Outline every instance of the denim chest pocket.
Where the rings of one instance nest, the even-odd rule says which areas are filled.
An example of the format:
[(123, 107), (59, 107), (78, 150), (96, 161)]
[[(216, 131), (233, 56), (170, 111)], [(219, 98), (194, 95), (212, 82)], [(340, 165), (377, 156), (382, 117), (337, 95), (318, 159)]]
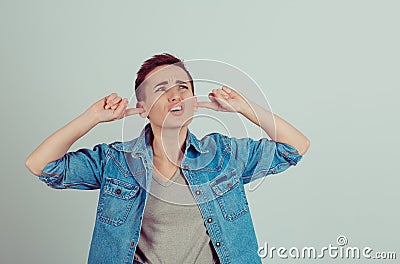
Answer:
[(220, 208), (225, 219), (232, 221), (246, 213), (249, 209), (246, 197), (243, 188), (241, 188), (239, 179), (236, 173), (236, 170), (233, 170), (213, 180), (210, 184), (211, 189), (215, 195)]
[(105, 178), (105, 183), (99, 198), (99, 204), (97, 212), (98, 218), (102, 221), (106, 223), (111, 225), (118, 226), (124, 223), (131, 210), (133, 204), (136, 199), (139, 190), (139, 186), (116, 179), (112, 178)]

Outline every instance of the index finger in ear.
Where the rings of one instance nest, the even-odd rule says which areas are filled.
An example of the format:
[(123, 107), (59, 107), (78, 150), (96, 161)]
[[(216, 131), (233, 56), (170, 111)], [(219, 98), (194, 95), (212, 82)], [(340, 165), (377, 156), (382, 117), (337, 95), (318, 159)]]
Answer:
[(193, 106), (203, 108), (207, 108), (215, 110), (219, 107), (218, 106), (216, 102), (198, 102)]
[(124, 113), (124, 116), (128, 116), (138, 114), (143, 113), (145, 112), (144, 108), (128, 108), (130, 109), (126, 109)]

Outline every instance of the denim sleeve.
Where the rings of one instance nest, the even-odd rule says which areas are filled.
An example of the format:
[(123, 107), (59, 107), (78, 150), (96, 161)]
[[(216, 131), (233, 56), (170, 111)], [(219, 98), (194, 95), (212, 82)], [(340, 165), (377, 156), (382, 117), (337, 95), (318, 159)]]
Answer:
[(108, 145), (103, 143), (104, 144), (99, 144), (90, 149), (83, 148), (73, 152), (68, 152), (62, 157), (47, 164), (38, 178), (49, 186), (49, 187), (57, 189), (65, 189), (69, 188), (74, 189), (88, 190), (100, 188), (100, 185), (107, 153)]
[(302, 157), (294, 147), (285, 143), (278, 142), (264, 138), (258, 140), (254, 140), (250, 138), (243, 138), (239, 139), (235, 138), (231, 138), (231, 145), (233, 153), (238, 163), (238, 169), (242, 176), (243, 182), (245, 184), (267, 175), (279, 173), (287, 169), (292, 165), (296, 165), (300, 161)]

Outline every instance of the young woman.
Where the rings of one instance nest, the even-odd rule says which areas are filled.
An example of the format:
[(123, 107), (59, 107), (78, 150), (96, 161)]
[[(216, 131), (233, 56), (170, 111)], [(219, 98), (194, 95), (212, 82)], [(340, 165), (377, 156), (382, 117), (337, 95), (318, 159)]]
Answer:
[[(309, 147), (309, 140), (299, 131), (281, 118), (247, 99), (242, 95), (227, 87), (211, 90), (208, 102), (198, 102), (194, 94), (193, 80), (181, 60), (169, 54), (157, 54), (144, 62), (137, 74), (135, 89), (137, 100), (136, 108), (127, 109), (128, 101), (113, 93), (98, 101), (78, 117), (50, 136), (33, 151), (26, 161), (27, 168), (51, 188), (100, 189), (96, 220), (87, 263), (262, 263), (257, 253), (258, 245), (244, 189), (244, 185), (269, 174), (278, 173), (297, 163)], [(211, 133), (198, 140), (188, 127), (199, 106), (217, 111), (237, 112), (262, 128), (272, 139), (233, 138), (217, 133)], [(67, 152), (72, 144), (99, 123), (112, 121), (137, 114), (150, 120), (137, 138), (130, 141), (98, 144), (91, 149), (83, 149)], [(179, 194), (175, 198), (169, 194)]]

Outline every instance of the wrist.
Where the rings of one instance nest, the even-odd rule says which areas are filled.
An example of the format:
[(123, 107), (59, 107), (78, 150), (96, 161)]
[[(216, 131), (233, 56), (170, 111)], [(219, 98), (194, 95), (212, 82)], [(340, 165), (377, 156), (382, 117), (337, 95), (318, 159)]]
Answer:
[(91, 111), (88, 110), (84, 112), (79, 116), (79, 119), (81, 119), (83, 124), (89, 125), (90, 127), (91, 128), (97, 125), (100, 121), (95, 114)]
[(248, 118), (250, 117), (250, 116), (253, 112), (251, 108), (252, 107), (246, 106), (248, 107), (242, 107), (237, 110), (238, 112), (239, 113)]

